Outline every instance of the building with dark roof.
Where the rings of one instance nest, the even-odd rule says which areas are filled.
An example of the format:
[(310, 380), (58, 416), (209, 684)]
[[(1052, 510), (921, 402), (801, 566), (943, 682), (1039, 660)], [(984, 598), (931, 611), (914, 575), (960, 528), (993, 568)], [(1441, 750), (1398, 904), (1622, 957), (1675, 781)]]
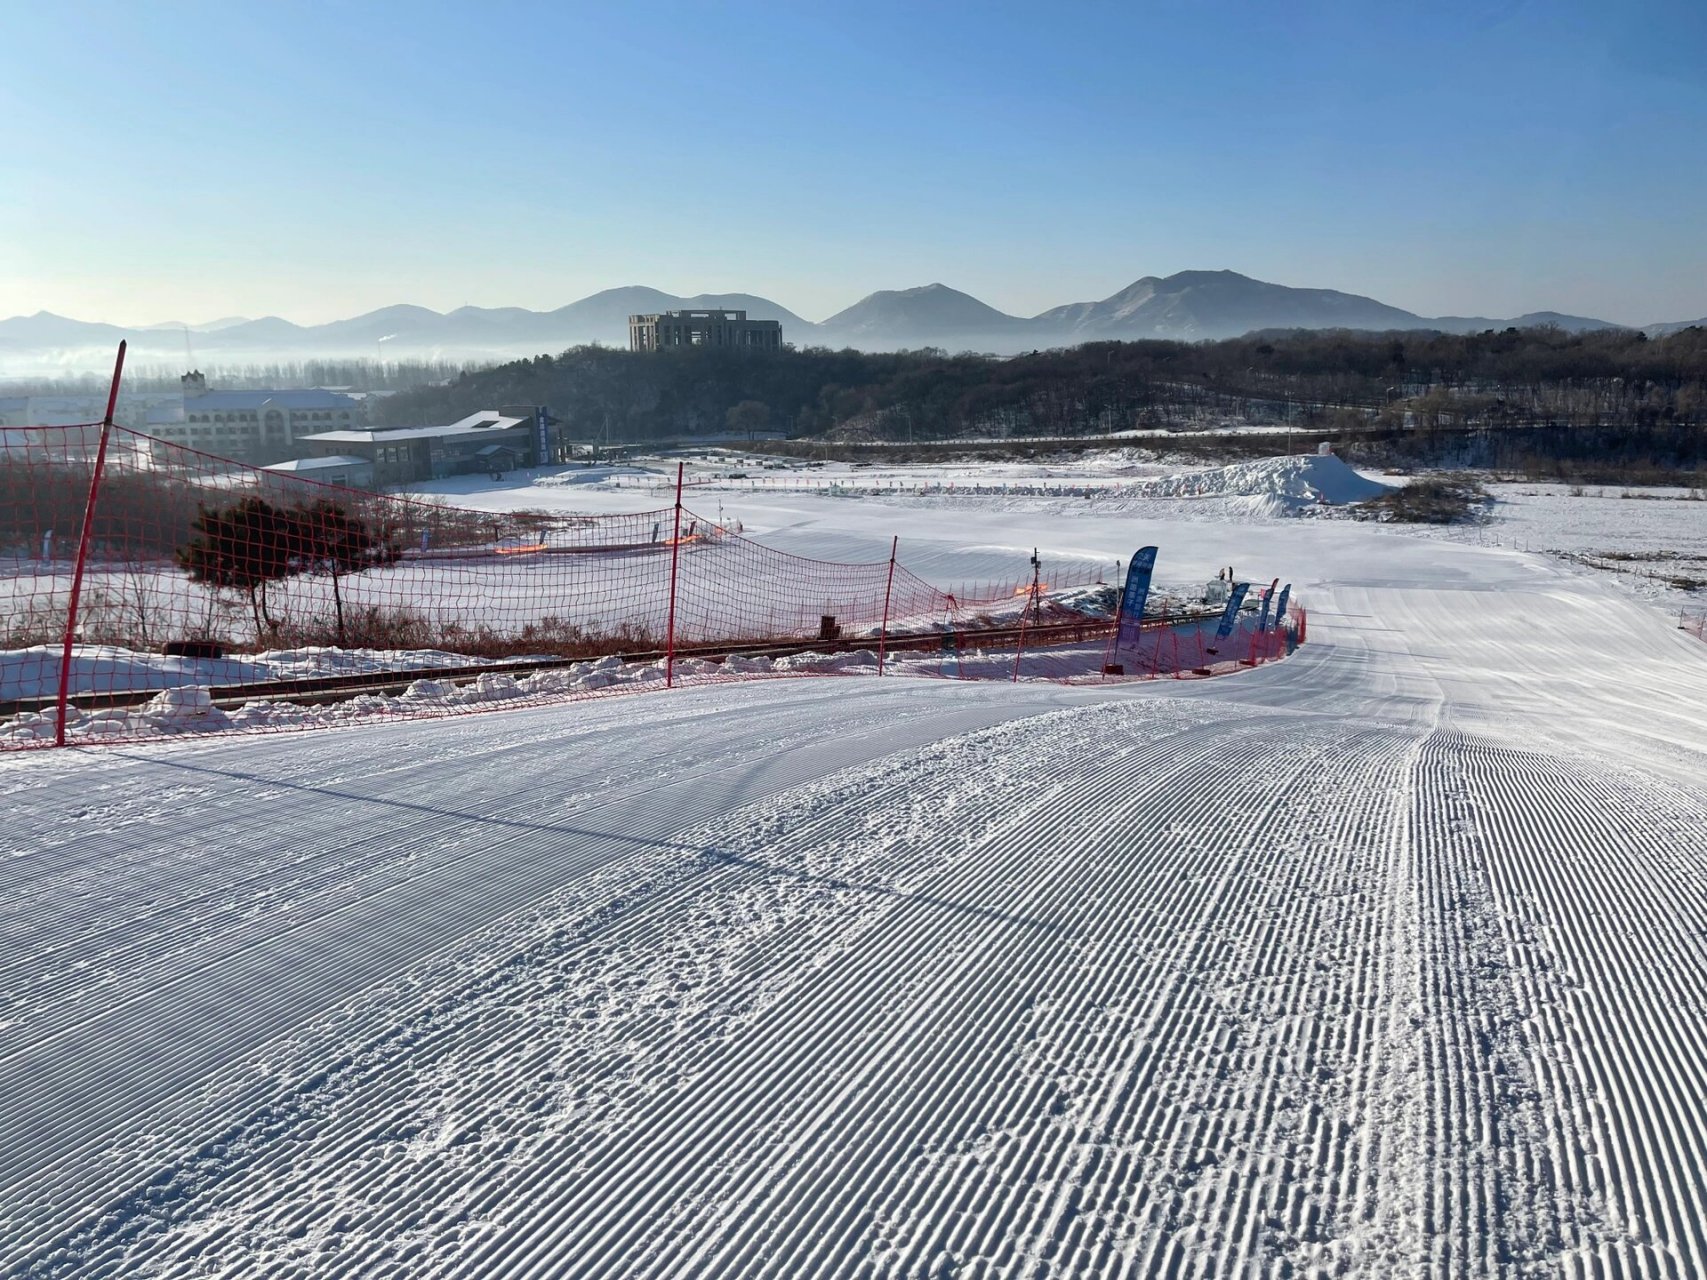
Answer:
[(499, 474), (525, 466), (537, 466), (563, 460), (567, 447), (560, 433), (561, 424), (542, 406), (508, 406), (501, 409), (481, 411), (451, 424), (403, 428), (334, 430), (302, 437), (298, 446), (308, 457), (356, 457), (371, 462), (374, 485), (392, 487), (463, 474)]

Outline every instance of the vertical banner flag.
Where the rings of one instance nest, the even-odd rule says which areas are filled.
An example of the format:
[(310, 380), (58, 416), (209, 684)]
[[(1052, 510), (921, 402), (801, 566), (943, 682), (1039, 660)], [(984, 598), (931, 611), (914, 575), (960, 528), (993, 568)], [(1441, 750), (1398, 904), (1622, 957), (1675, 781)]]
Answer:
[(1239, 582), (1232, 586), (1224, 613), (1216, 633), (1217, 638), (1224, 639), (1230, 636), (1236, 623), (1238, 614), (1250, 585), (1246, 582)]
[(548, 422), (548, 412), (546, 406), (536, 406), (535, 415), (536, 449), (536, 465), (541, 466), (548, 465), (554, 461), (551, 455)]
[(1119, 607), (1118, 648), (1124, 648), (1137, 642), (1141, 633), (1141, 625), (1158, 550), (1157, 546), (1148, 546), (1138, 550), (1130, 562)]
[(1269, 628), (1269, 617), (1271, 604), (1274, 600), (1276, 591), (1279, 586), (1278, 577), (1271, 582), (1269, 587), (1263, 591), (1261, 598), (1261, 607), (1257, 629), (1258, 633), (1266, 633)]
[(1274, 626), (1276, 630), (1281, 629), (1288, 601), (1291, 584), (1287, 583), (1281, 590), (1276, 607)]

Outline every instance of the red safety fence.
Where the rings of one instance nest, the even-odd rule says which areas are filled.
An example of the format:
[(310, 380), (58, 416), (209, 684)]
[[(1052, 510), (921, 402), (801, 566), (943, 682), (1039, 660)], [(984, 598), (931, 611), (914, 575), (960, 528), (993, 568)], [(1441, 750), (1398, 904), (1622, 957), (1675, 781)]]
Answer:
[(281, 730), (386, 718), (417, 718), (686, 682), (803, 673), (884, 672), (976, 678), (1081, 679), (1178, 675), (1277, 656), (1286, 637), (1242, 627), (1224, 647), (1206, 643), (1200, 619), (1153, 619), (1132, 654), (1111, 660), (1115, 590), (1090, 563), (1045, 566), (1004, 582), (954, 586), (926, 581), (897, 560), (842, 564), (787, 554), (675, 503), (657, 511), (609, 515), (485, 511), (332, 486), (219, 458), (118, 427), (0, 428), (0, 748), (134, 740), (184, 732)]
[(1129, 644), (1119, 644), (1113, 624), (1051, 621), (1047, 611), (1036, 624), (979, 632), (946, 632), (936, 637), (912, 638), (896, 644), (897, 671), (972, 680), (1043, 680), (1075, 684), (1125, 680), (1201, 678), (1261, 665), (1287, 655), (1301, 642), (1305, 612), (1293, 609), (1284, 623), (1265, 625), (1259, 613), (1242, 612), (1227, 637), (1218, 635), (1222, 612), (1167, 607), (1145, 619), (1140, 633)]

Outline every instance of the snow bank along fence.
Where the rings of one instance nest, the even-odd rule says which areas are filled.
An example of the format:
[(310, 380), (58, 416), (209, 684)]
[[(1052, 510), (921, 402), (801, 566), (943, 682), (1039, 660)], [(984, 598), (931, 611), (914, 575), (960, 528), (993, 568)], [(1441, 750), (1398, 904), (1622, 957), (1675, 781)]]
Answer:
[(875, 563), (827, 563), (768, 548), (677, 503), (655, 512), (604, 516), (491, 513), (320, 484), (157, 440), (115, 425), (109, 421), (70, 427), (0, 428), (0, 748), (135, 739), (190, 729), (285, 729), (386, 717), (412, 718), (690, 680), (865, 671), (985, 678), (1077, 679), (1188, 674), (1218, 662), (1267, 660), (1285, 641), (1242, 629), (1218, 645), (1198, 615), (1150, 620), (1126, 637), (1125, 661), (1112, 664), (1114, 591), (1093, 565), (1032, 566), (1015, 580), (942, 588), (909, 571), (896, 554)]

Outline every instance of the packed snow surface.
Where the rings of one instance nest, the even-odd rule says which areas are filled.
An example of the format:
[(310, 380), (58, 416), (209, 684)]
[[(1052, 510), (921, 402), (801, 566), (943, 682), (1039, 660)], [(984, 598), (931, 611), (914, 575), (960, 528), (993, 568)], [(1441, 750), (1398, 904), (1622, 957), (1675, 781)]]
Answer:
[[(1219, 680), (1099, 689), (867, 679), (757, 682), (434, 722), (0, 757), (0, 1276), (1701, 1276), (1707, 1266), (1707, 647), (1582, 569), (1532, 554), (1401, 537), (1354, 523), (1295, 521), (1261, 528), (1172, 530), (1180, 572), (1224, 562), (1237, 542), (1310, 590), (1310, 641), (1288, 660)], [(1159, 530), (1095, 515), (1056, 536), (1097, 553)], [(1010, 513), (947, 513), (964, 538), (1039, 536)], [(819, 499), (791, 536), (828, 538), (832, 503)]]

